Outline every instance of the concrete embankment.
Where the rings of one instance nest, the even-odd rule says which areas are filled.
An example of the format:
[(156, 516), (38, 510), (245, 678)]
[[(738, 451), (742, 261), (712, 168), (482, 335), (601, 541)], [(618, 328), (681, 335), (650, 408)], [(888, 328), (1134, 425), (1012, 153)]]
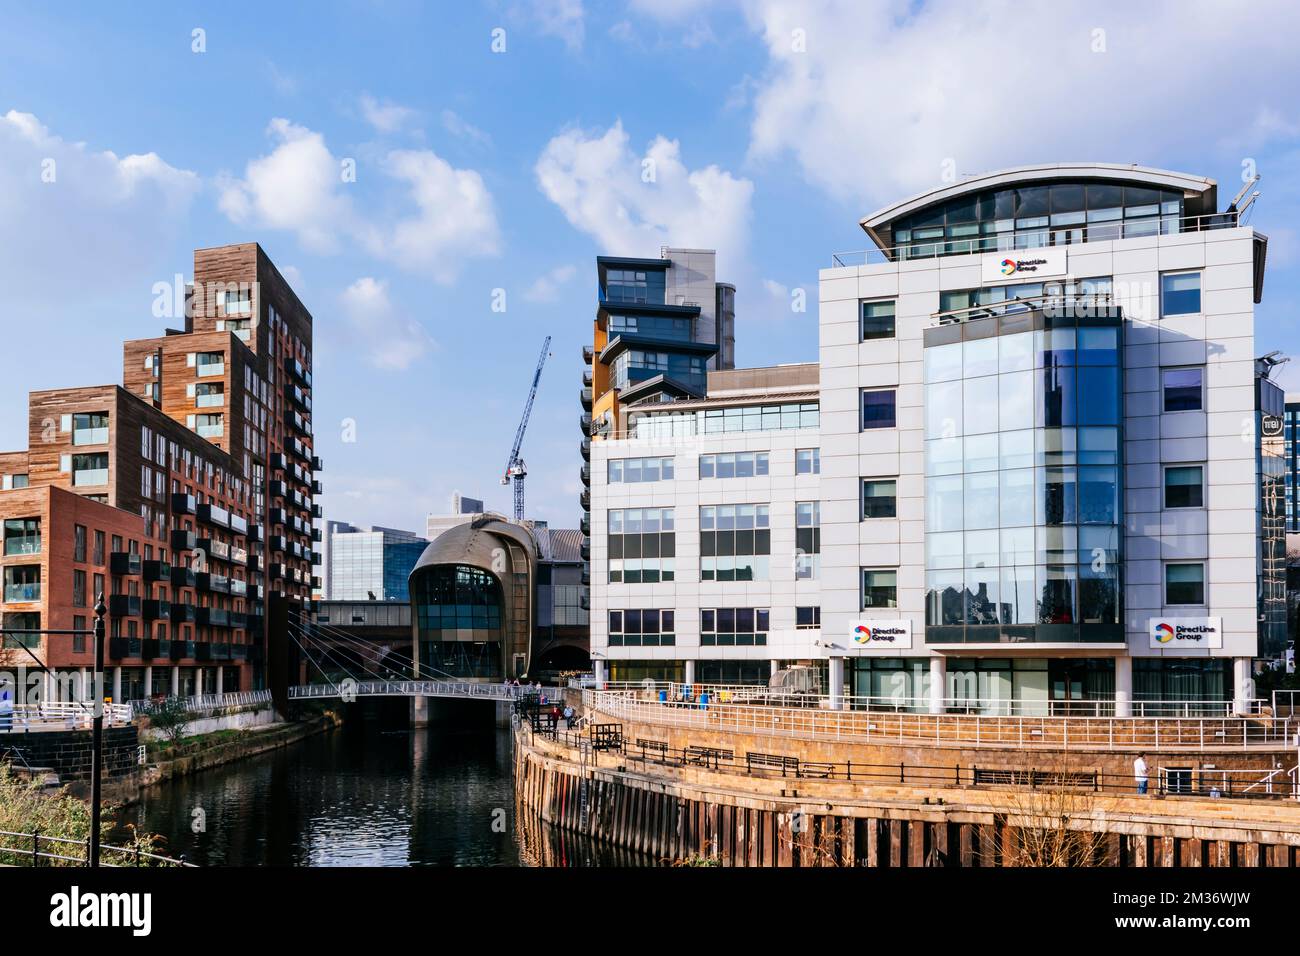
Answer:
[(522, 731), (516, 734), (516, 789), (522, 810), (562, 829), (667, 861), (711, 860), (733, 866), (951, 866), (1096, 865), (1144, 867), (1193, 866), (1294, 866), (1300, 864), (1300, 810), (1294, 801), (1140, 797), (1012, 787), (930, 787), (740, 774), (693, 766), (670, 766), (634, 761), (619, 753), (581, 752), (563, 742)]

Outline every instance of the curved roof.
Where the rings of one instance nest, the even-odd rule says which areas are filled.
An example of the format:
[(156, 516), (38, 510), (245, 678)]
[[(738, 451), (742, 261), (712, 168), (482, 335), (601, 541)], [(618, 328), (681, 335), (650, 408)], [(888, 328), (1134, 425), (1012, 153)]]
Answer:
[(535, 544), (527, 529), (498, 517), (489, 515), (471, 522), (456, 525), (439, 534), (425, 549), (411, 571), (412, 576), (421, 569), (437, 565), (462, 564), (493, 571), (493, 552), (498, 546), (496, 536), (509, 538), (522, 547), (528, 556), (530, 564), (535, 564), (537, 555)]
[(1186, 199), (1201, 198), (1201, 208), (1188, 215), (1208, 214), (1217, 210), (1217, 182), (1209, 178), (1143, 166), (1100, 163), (1059, 163), (1021, 166), (977, 175), (957, 182), (922, 192), (876, 211), (860, 220), (860, 225), (882, 249), (887, 245), (892, 222), (915, 211), (966, 194), (1042, 181), (1081, 180), (1108, 180), (1127, 183), (1135, 183), (1182, 191)]

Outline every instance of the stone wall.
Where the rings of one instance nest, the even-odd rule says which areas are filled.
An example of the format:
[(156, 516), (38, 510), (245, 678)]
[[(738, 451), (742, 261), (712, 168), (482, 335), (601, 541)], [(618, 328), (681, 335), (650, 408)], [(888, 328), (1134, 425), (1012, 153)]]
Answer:
[[(0, 755), (12, 747), (21, 754), (30, 767), (46, 767), (54, 770), (63, 782), (89, 779), (91, 768), (91, 730), (46, 731), (21, 733), (0, 733)], [(106, 775), (111, 778), (128, 776), (136, 769), (139, 741), (136, 727), (132, 725), (107, 727), (103, 729), (104, 765)], [(21, 766), (21, 761), (12, 759), (13, 766)]]

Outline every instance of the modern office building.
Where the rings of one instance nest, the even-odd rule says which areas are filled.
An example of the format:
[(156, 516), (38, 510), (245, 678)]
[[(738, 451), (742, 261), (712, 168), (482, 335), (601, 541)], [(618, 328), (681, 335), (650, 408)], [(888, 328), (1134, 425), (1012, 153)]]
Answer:
[(341, 522), (327, 522), (326, 599), (332, 601), (405, 601), (409, 600), (408, 581), (410, 573), (429, 542), (413, 532), (376, 526), (361, 528)]
[(1027, 167), (965, 179), (892, 204), (860, 221), (875, 247), (835, 261), (820, 277), (820, 362), (807, 372), (760, 369), (709, 374), (707, 395), (651, 404), (620, 403), (620, 429), (591, 445), (592, 654), (602, 677), (744, 678), (740, 660), (761, 673), (768, 660), (813, 663), (825, 673), (830, 691), (938, 713), (953, 705), (997, 712), (1132, 712), (1135, 702), (1237, 701), (1251, 697), (1252, 662), (1285, 640), (1282, 394), (1254, 347), (1253, 309), (1262, 293), (1267, 238), (1219, 207), (1213, 180), (1134, 166), (1069, 164)]
[(585, 569), (578, 530), (553, 530), (532, 522), (518, 523), (489, 512), (446, 530), (428, 545), (410, 576), (413, 640), (421, 667), (465, 678), (493, 680), (584, 668), (589, 664), (585, 601)]
[[(106, 655), (114, 700), (263, 687), (269, 622), (274, 615), (308, 615), (313, 562), (313, 495), (321, 491), (311, 444), (311, 316), (256, 243), (196, 250), (193, 284), (184, 291), (184, 328), (124, 346), (124, 387), (110, 385), (36, 392), (29, 397), (29, 450), (0, 454), (0, 513), (5, 529), (3, 626), (26, 631), (79, 627), (90, 621), (95, 594), (104, 592), (109, 607)], [(38, 639), (28, 634), (26, 647), (49, 668), (73, 671), (91, 666), (93, 648), (71, 634)]]
[(426, 539), (431, 541), (444, 531), (461, 524), (467, 523), (486, 512), (483, 500), (464, 497), (458, 492), (453, 492), (450, 498), (449, 511), (445, 514), (429, 514), (426, 518)]
[[(631, 404), (703, 397), (708, 371), (735, 368), (735, 286), (715, 281), (715, 251), (709, 250), (662, 248), (659, 258), (598, 257), (597, 262), (598, 299), (592, 346), (583, 348), (585, 367), (580, 395), (583, 458), (589, 459), (591, 437), (615, 438), (624, 431), (623, 408)], [(580, 495), (584, 530), (589, 522), (590, 467), (584, 464), (579, 473), (585, 489)]]

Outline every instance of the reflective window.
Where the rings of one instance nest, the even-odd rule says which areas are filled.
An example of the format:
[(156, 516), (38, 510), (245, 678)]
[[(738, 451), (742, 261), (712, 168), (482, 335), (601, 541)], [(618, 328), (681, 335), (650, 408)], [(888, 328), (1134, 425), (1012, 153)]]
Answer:
[(864, 341), (873, 339), (890, 338), (895, 338), (895, 301), (862, 302), (862, 320), (861, 337)]
[(1165, 605), (1203, 605), (1205, 601), (1204, 578), (1204, 565), (1200, 563), (1173, 563), (1165, 565)]
[(862, 429), (896, 428), (896, 392), (892, 389), (886, 390), (863, 390), (862, 395)]
[(1190, 465), (1188, 466), (1169, 466), (1164, 469), (1164, 507), (1168, 509), (1181, 508), (1200, 508), (1204, 506), (1203, 474), (1203, 465)]
[(769, 475), (769, 454), (765, 452), (739, 452), (733, 453), (701, 456), (699, 462), (699, 478), (742, 478)]
[(674, 479), (674, 459), (670, 457), (610, 459), (608, 463), (608, 482), (612, 484), (619, 483), (635, 483), (654, 482)]
[(675, 538), (673, 509), (644, 508), (640, 509), (616, 509), (608, 512), (608, 583), (639, 584), (675, 580)]
[(820, 459), (818, 447), (809, 449), (797, 449), (795, 474), (820, 474)]
[(757, 646), (766, 645), (768, 632), (770, 628), (770, 612), (768, 608), (701, 608), (700, 645), (705, 646)]
[(609, 611), (609, 646), (675, 646), (675, 611), (666, 609), (625, 609)]
[(897, 569), (884, 570), (870, 569), (862, 569), (862, 610), (891, 609), (897, 608)]
[(769, 506), (765, 504), (708, 505), (700, 508), (700, 555), (701, 581), (753, 581), (768, 580), (771, 548)]
[(1185, 314), (1192, 314), (1201, 312), (1201, 276), (1199, 272), (1185, 273), (1163, 274), (1161, 278), (1161, 317)]
[(876, 479), (864, 478), (862, 482), (862, 518), (892, 518), (897, 516), (896, 499), (896, 479)]
[(1203, 377), (1204, 369), (1199, 367), (1173, 368), (1162, 370), (1163, 408), (1164, 412), (1193, 411), (1203, 410)]

